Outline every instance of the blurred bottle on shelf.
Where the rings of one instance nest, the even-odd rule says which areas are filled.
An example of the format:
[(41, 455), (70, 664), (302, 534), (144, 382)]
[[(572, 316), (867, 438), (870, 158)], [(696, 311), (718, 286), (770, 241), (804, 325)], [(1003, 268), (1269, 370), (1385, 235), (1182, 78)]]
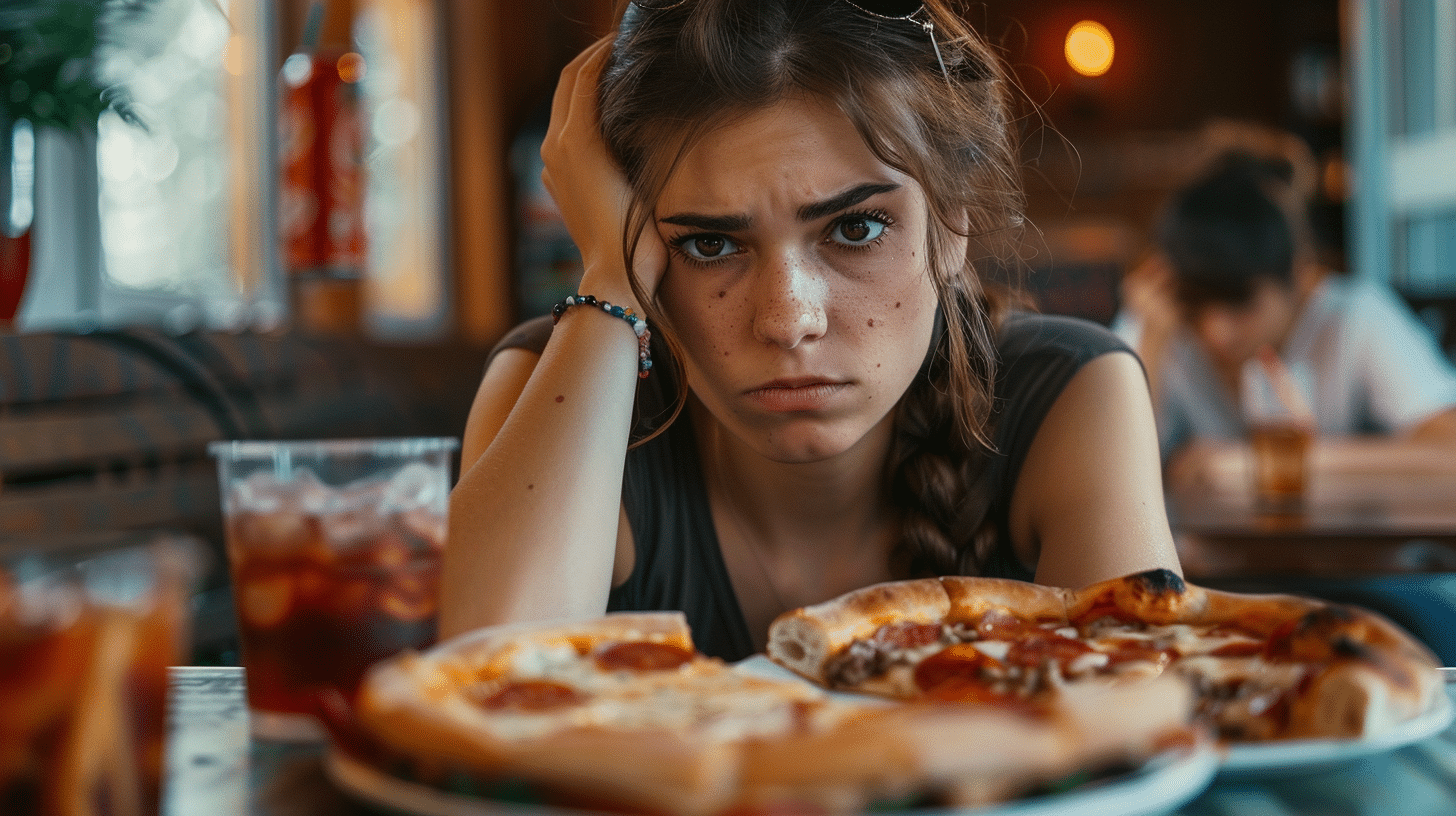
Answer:
[(316, 0), (311, 6), (300, 48), (284, 61), (280, 80), (280, 229), (296, 324), (301, 330), (332, 334), (356, 334), (360, 328), (362, 279), (367, 245), (365, 222), (364, 134), (359, 84), (366, 71), (365, 59), (351, 47), (355, 0)]

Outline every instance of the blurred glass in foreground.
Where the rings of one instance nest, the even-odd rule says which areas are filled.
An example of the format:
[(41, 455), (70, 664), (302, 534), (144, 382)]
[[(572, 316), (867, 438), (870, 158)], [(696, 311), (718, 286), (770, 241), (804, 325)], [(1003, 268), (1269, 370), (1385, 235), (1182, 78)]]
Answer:
[(158, 812), (164, 751), (167, 667), (185, 662), (189, 637), (188, 599), (200, 572), (202, 550), (198, 542), (182, 535), (135, 536), (126, 546), (87, 556), (26, 555), (0, 563), (0, 813), (42, 816), (139, 816)]

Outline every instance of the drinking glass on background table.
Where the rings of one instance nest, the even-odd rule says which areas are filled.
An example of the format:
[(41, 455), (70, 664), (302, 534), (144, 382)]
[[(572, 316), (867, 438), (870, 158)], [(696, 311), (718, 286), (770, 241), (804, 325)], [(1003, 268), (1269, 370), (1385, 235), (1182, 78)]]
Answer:
[(423, 648), (435, 640), (440, 559), (444, 543), (452, 456), (459, 442), (451, 437), (304, 441), (237, 441), (212, 443), (209, 450), (217, 458), (226, 524), (226, 541), (253, 734), (271, 740), (315, 740), (324, 735), (316, 715), (321, 695), (337, 690), (350, 700), (366, 667), (407, 648)]
[(1250, 428), (1250, 438), (1255, 495), (1259, 508), (1273, 512), (1290, 512), (1300, 509), (1307, 489), (1309, 448), (1314, 435), (1308, 426), (1296, 422), (1267, 420)]
[(20, 554), (0, 564), (0, 813), (51, 816), (106, 813), (115, 816), (149, 816), (158, 812), (164, 756), (167, 667), (186, 662), (190, 640), (189, 599), (201, 574), (203, 548), (198, 540), (174, 533), (136, 534), (105, 540), (106, 548), (77, 554), (49, 541), (14, 547)]
[(1252, 454), (1252, 480), (1256, 504), (1263, 510), (1276, 513), (1293, 512), (1301, 508), (1308, 488), (1310, 448), (1314, 440), (1315, 418), (1298, 379), (1269, 347), (1260, 353), (1253, 375), (1245, 377), (1244, 408)]

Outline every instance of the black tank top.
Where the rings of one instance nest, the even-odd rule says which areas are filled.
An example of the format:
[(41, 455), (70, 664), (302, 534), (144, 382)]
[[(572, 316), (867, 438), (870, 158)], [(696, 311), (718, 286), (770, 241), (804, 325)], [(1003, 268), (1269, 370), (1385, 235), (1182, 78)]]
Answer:
[[(607, 610), (680, 610), (685, 613), (697, 647), (706, 654), (733, 661), (752, 655), (755, 648), (719, 549), (690, 418), (684, 411), (664, 433), (627, 453), (623, 501), (633, 532), (636, 554), (633, 572), (623, 584), (611, 590)], [(1068, 382), (1089, 361), (1105, 353), (1131, 350), (1107, 329), (1089, 321), (1061, 316), (1019, 313), (1007, 318), (997, 338), (1000, 357), (995, 386), (994, 453), (986, 482), (993, 491), (989, 512), (997, 540), (985, 574), (1028, 581), (1033, 577), (1034, 565), (1023, 565), (1014, 553), (1009, 532), (1009, 509), (1016, 480), (1040, 424)], [(637, 413), (648, 418), (664, 413), (677, 392), (667, 366), (661, 365), (639, 385)], [(527, 321), (505, 337), (494, 349), (520, 348), (540, 353), (550, 336), (550, 316)], [(666, 352), (653, 345), (654, 360)]]

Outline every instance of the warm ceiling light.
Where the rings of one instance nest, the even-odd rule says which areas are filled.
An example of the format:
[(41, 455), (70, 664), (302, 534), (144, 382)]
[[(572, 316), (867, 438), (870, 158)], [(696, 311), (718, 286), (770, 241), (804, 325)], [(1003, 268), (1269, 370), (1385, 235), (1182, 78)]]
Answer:
[(338, 73), (342, 81), (348, 83), (355, 83), (361, 80), (366, 72), (366, 61), (359, 53), (350, 52), (342, 55), (337, 61), (336, 65)]
[(1108, 71), (1112, 63), (1114, 54), (1114, 45), (1112, 36), (1106, 27), (1094, 21), (1085, 20), (1075, 24), (1068, 32), (1065, 43), (1065, 56), (1071, 67), (1080, 74), (1091, 77), (1100, 76)]

